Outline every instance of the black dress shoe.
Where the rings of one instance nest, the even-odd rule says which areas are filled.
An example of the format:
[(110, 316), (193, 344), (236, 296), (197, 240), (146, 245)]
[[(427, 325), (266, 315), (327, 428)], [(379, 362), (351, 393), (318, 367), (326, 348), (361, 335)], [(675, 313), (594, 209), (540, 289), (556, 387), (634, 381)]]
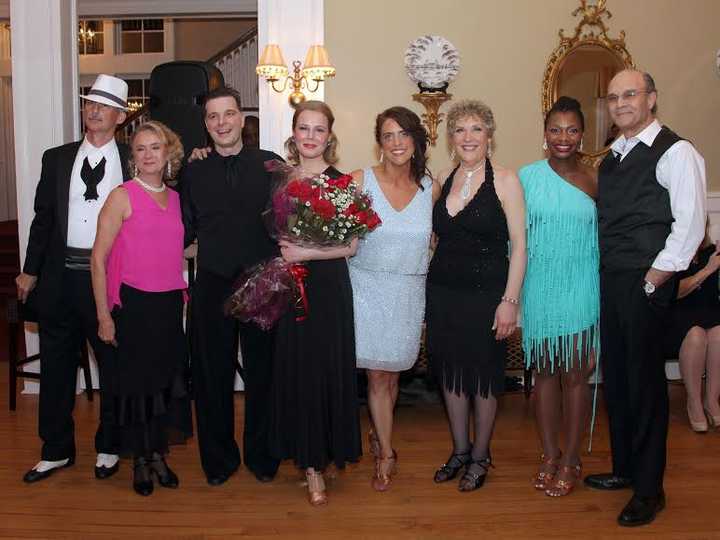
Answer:
[(632, 486), (632, 481), (628, 478), (617, 476), (611, 473), (602, 473), (604, 474), (587, 475), (584, 480), (585, 485), (591, 488), (601, 490), (619, 490), (629, 488)]
[(119, 459), (113, 466), (109, 467), (103, 466), (105, 465), (99, 467), (95, 465), (94, 469), (95, 477), (98, 479), (106, 479), (114, 475), (119, 469)]
[(218, 486), (224, 483), (228, 480), (231, 475), (229, 474), (221, 474), (223, 473), (215, 475), (207, 476), (207, 481), (209, 485), (214, 486)]
[(268, 483), (273, 481), (276, 474), (276, 472), (270, 473), (260, 471), (252, 470), (254, 475), (258, 481), (264, 483)]
[(151, 474), (151, 470), (147, 460), (144, 458), (134, 458), (133, 475), (133, 488), (138, 495), (147, 496), (153, 493), (154, 487)]
[(659, 512), (665, 508), (665, 497), (663, 492), (659, 496), (653, 497), (641, 497), (634, 495), (630, 500), (618, 517), (618, 524), (622, 526), (629, 527), (639, 526), (651, 523)]
[(72, 466), (75, 462), (75, 457), (70, 457), (65, 465), (60, 466), (41, 472), (34, 469), (29, 470), (23, 477), (23, 481), (27, 483), (33, 483), (47, 478), (59, 470), (65, 468)]
[(158, 456), (149, 461), (152, 472), (154, 472), (158, 479), (159, 484), (163, 487), (168, 488), (179, 488), (179, 478), (169, 467), (162, 456)]

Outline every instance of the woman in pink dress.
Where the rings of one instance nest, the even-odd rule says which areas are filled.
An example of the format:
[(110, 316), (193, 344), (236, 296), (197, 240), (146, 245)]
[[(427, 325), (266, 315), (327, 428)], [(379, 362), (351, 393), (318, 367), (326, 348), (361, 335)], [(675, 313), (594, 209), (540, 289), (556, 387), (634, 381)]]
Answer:
[(183, 383), (183, 372), (187, 356), (182, 317), (186, 284), (183, 278), (183, 230), (178, 193), (167, 188), (164, 181), (178, 171), (183, 151), (178, 136), (160, 122), (147, 122), (134, 133), (131, 141), (133, 178), (111, 192), (99, 216), (98, 229), (91, 260), (92, 280), (99, 325), (98, 334), (103, 341), (116, 346), (115, 365), (110, 367), (112, 386), (104, 392), (113, 401), (116, 423), (120, 428), (123, 452), (134, 457), (133, 486), (136, 492), (146, 496), (153, 492), (153, 475), (163, 487), (176, 488), (179, 484), (178, 476), (167, 466), (164, 457), (173, 436), (190, 434), (189, 401)]

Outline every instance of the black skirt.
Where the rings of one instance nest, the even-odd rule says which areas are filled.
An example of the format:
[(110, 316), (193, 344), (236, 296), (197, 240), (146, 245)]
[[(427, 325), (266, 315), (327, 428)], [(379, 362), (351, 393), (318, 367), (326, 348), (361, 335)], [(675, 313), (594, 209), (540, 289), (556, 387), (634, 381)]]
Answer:
[(341, 469), (348, 462), (356, 462), (361, 454), (361, 443), (355, 365), (355, 346), (352, 290), (345, 258), (323, 261), (313, 261), (306, 263), (309, 273), (305, 283), (310, 313), (304, 321), (295, 321), (296, 313), (291, 310), (280, 321), (277, 329), (273, 386), (273, 415), (271, 445), (274, 455), (280, 459), (292, 458), (298, 467), (322, 470), (331, 462)]
[(187, 390), (186, 375), (188, 363), (187, 345), (182, 323), (183, 309), (183, 292), (179, 290), (164, 292), (147, 292), (122, 284), (120, 292), (122, 307), (116, 307), (113, 311), (118, 346), (112, 368), (111, 387), (105, 394), (112, 396), (115, 420), (122, 434), (122, 453), (138, 456), (148, 456), (154, 452), (165, 454), (169, 444), (184, 442), (192, 433), (190, 402)]
[(671, 309), (670, 320), (667, 332), (664, 333), (663, 342), (664, 354), (667, 359), (673, 359), (678, 358), (681, 345), (687, 334), (690, 329), (695, 326), (708, 330), (716, 326), (720, 326), (720, 306), (716, 305), (695, 305), (685, 306), (680, 302)]
[(498, 341), (492, 328), (495, 311), (500, 301), (501, 292), (492, 292), (475, 289), (455, 288), (428, 282), (427, 288), (426, 329), (428, 357), (433, 374), (443, 388), (458, 395), (473, 396), (477, 394), (483, 397), (500, 395), (504, 388), (504, 376), (506, 353), (506, 340)]

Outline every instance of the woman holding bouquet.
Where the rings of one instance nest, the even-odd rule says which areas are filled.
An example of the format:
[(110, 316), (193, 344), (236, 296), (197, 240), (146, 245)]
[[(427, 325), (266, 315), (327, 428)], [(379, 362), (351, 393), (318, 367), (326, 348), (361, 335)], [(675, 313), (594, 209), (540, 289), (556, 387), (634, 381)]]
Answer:
[[(297, 466), (306, 472), (309, 500), (312, 505), (322, 505), (328, 503), (322, 471), (331, 463), (342, 469), (346, 462), (356, 462), (361, 454), (360, 432), (355, 371), (355, 342), (352, 295), (346, 259), (355, 253), (357, 241), (337, 247), (310, 247), (282, 239), (280, 245), (283, 259), (289, 263), (301, 263), (308, 270), (304, 282), (307, 310), (303, 318), (292, 308), (278, 323), (276, 343), (273, 403), (272, 449), (280, 459), (292, 458)], [(331, 179), (343, 176), (335, 169), (337, 140), (332, 131), (334, 116), (328, 105), (318, 101), (306, 101), (297, 106), (292, 121), (293, 134), (286, 143), (289, 161), (300, 169), (302, 176), (311, 177), (323, 174)]]
[[(433, 228), (439, 241), (428, 274), (427, 299), (427, 331), (430, 362), (443, 390), (453, 444), (452, 456), (435, 472), (434, 482), (448, 482), (464, 470), (459, 485), (459, 491), (472, 491), (483, 485), (492, 462), (489, 448), (497, 410), (497, 398), (504, 386), (505, 340), (514, 331), (517, 323), (519, 298), (526, 264), (523, 188), (514, 172), (496, 165), (490, 160), (495, 123), (492, 110), (480, 101), (468, 100), (455, 104), (447, 114), (447, 136), (453, 160), (458, 159), (457, 164), (441, 176), (442, 193), (433, 210)], [(473, 440), (471, 445), (469, 429), (471, 406), (474, 418)]]
[(425, 281), (429, 260), (432, 204), (438, 191), (426, 169), (427, 134), (417, 114), (403, 107), (391, 107), (377, 116), (375, 130), (375, 139), (380, 148), (380, 164), (352, 174), (357, 182), (372, 196), (374, 209), (381, 217), (383, 225), (377, 232), (362, 240), (357, 255), (350, 260), (350, 272), (354, 297), (356, 334), (357, 366), (368, 370), (368, 406), (373, 427), (369, 434), (370, 450), (376, 458), (372, 486), (376, 491), (385, 491), (390, 487), (398, 457), (392, 446), (393, 413), (398, 394), (399, 373), (412, 367), (418, 357), (425, 300)]

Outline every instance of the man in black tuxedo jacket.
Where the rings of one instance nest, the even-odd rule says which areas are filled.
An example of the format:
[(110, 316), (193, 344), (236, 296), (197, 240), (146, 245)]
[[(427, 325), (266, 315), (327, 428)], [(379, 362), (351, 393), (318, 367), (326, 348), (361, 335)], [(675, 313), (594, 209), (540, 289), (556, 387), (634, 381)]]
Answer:
[(269, 415), (274, 333), (261, 331), (255, 324), (244, 324), (223, 315), (223, 304), (232, 291), (232, 286), (240, 273), (259, 262), (277, 255), (277, 247), (268, 234), (261, 217), (270, 200), (270, 175), (264, 167), (265, 161), (280, 158), (271, 152), (243, 147), (241, 136), (243, 118), (239, 94), (233, 88), (220, 88), (208, 94), (205, 105), (205, 124), (214, 144), (214, 150), (205, 159), (193, 161), (184, 167), (180, 180), (186, 245), (198, 238), (198, 270), (191, 301), (191, 345), (192, 376), (201, 463), (210, 485), (221, 485), (236, 471), (241, 462), (239, 449), (234, 436), (234, 381), (238, 350), (238, 331), (243, 360), (245, 391), (244, 462), (260, 482), (273, 480), (278, 467), (278, 460), (272, 457), (269, 448)]
[(98, 361), (101, 392), (100, 422), (94, 441), (98, 455), (95, 468), (96, 477), (102, 479), (113, 475), (118, 469), (117, 443), (109, 403), (103, 403), (102, 390), (108, 383), (105, 376), (107, 363), (113, 360), (112, 350), (97, 337), (98, 325), (89, 269), (90, 252), (95, 238), (98, 215), (109, 193), (129, 177), (127, 166), (129, 152), (126, 145), (116, 144), (114, 137), (115, 129), (126, 117), (127, 85), (122, 79), (100, 74), (85, 99), (83, 114), (85, 139), (46, 150), (43, 156), (41, 176), (37, 187), (34, 206), (35, 215), (31, 225), (23, 271), (16, 279), (19, 299), (24, 303), (32, 291), (39, 320), (40, 360), (39, 434), (43, 442), (40, 462), (25, 474), (24, 481), (30, 483), (46, 478), (61, 468), (73, 465), (76, 454), (73, 417), (79, 352), (84, 341), (89, 339)]

